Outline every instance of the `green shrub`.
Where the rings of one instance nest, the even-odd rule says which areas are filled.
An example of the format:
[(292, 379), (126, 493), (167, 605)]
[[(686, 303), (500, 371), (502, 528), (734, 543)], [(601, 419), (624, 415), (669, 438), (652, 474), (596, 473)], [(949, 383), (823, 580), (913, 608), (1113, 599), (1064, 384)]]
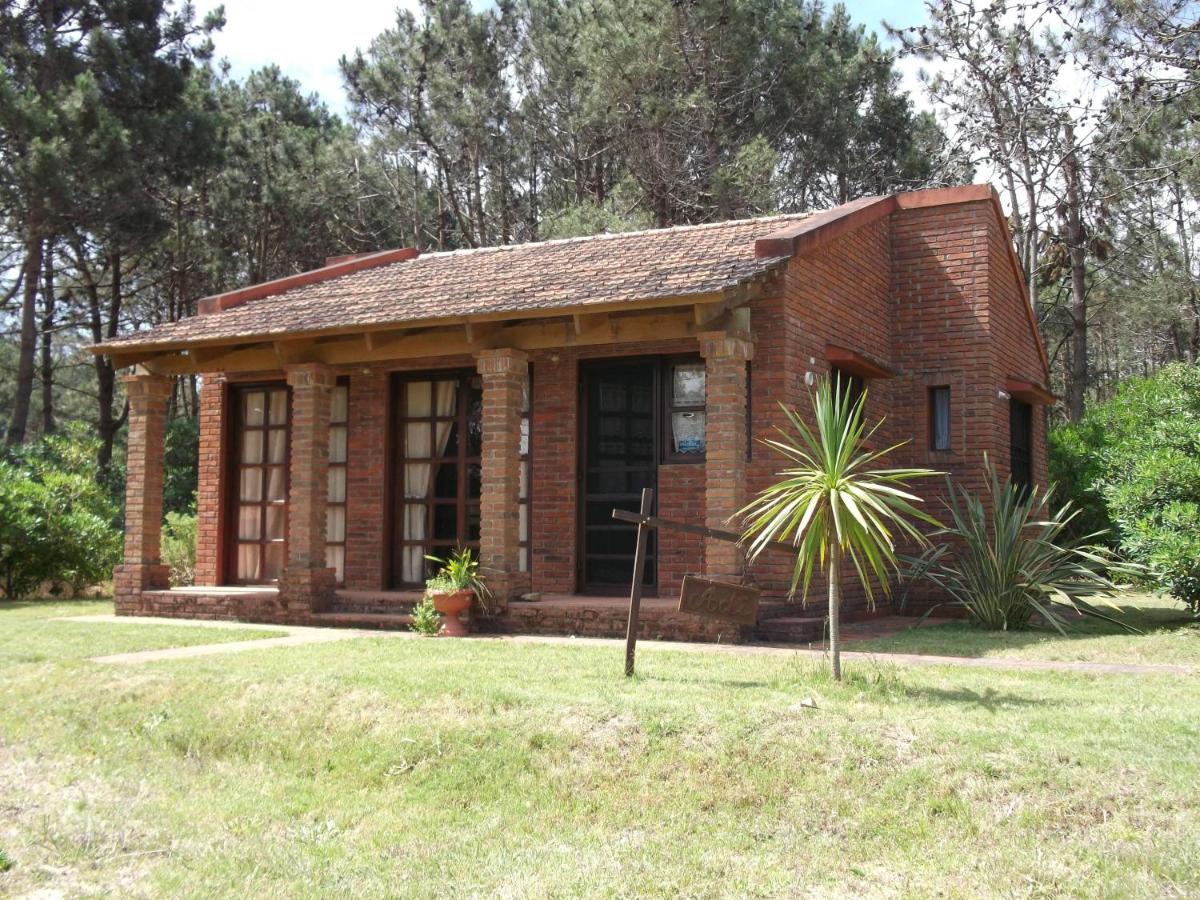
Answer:
[(441, 616), (436, 611), (432, 597), (426, 595), (414, 606), (410, 627), (413, 632), (428, 636), (436, 636), (442, 631), (442, 625)]
[(87, 442), (58, 436), (8, 454), (8, 458), (0, 461), (0, 591), (9, 601), (31, 595), (47, 582), (55, 588), (65, 584), (76, 593), (107, 578), (120, 557), (123, 536), (116, 523), (118, 510), (99, 481), (95, 463), (95, 447)]
[(1062, 611), (1073, 611), (1115, 622), (1092, 604), (1097, 600), (1119, 611), (1113, 599), (1119, 589), (1109, 575), (1126, 572), (1106, 548), (1093, 544), (1094, 536), (1072, 537), (1069, 528), (1078, 514), (1069, 503), (1054, 510), (1051, 492), (1015, 487), (1010, 479), (1000, 484), (993, 467), (988, 463), (988, 498), (978, 496), (948, 481), (950, 523), (936, 534), (949, 539), (910, 561), (910, 577), (928, 579), (949, 594), (954, 604), (963, 607), (972, 623), (991, 630), (1021, 630), (1030, 627), (1035, 612), (1060, 632), (1066, 632)]
[(1200, 538), (1197, 534), (1200, 517), (1200, 366), (1175, 364), (1148, 378), (1130, 380), (1112, 400), (1091, 407), (1080, 424), (1057, 429), (1051, 437), (1051, 473), (1075, 501), (1091, 511), (1092, 521), (1110, 523), (1115, 544), (1126, 557), (1144, 567), (1142, 580), (1153, 588), (1165, 590), (1200, 615)]
[(168, 511), (165, 518), (161, 544), (162, 562), (170, 568), (170, 582), (173, 587), (186, 586), (194, 584), (196, 557), (197, 525), (197, 516)]

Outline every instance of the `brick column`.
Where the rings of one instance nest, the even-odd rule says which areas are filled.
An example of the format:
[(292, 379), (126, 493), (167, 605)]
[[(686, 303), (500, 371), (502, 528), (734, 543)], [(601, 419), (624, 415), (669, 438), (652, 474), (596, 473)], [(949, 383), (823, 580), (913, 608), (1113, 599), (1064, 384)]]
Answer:
[(285, 368), (288, 384), (292, 387), (288, 511), (288, 556), (279, 584), (280, 600), (290, 615), (302, 618), (306, 613), (321, 611), (332, 601), (335, 584), (335, 570), (326, 566), (326, 513), (330, 393), (336, 379), (329, 368), (320, 364), (300, 364)]
[(115, 610), (120, 614), (136, 614), (141, 612), (141, 593), (147, 590), (168, 588), (168, 568), (161, 563), (160, 548), (163, 512), (164, 444), (168, 401), (173, 383), (169, 377), (134, 373), (121, 378), (129, 403), (124, 558), (114, 573)]
[(228, 486), (226, 472), (228, 462), (226, 446), (227, 390), (224, 377), (217, 373), (204, 373), (200, 388), (199, 419), (197, 507), (197, 547), (195, 571), (195, 585), (216, 586), (224, 583), (223, 556), (224, 528), (228, 527), (222, 520), (223, 499)]
[[(707, 332), (699, 335), (700, 352), (706, 363), (706, 462), (705, 519), (708, 528), (739, 531), (741, 523), (728, 521), (747, 501), (746, 479), (747, 441), (747, 363), (753, 358), (753, 344), (747, 335), (732, 335), (725, 332)], [(706, 538), (705, 545), (705, 572), (708, 577), (740, 583), (744, 573), (744, 555), (734, 543)]]
[(527, 387), (529, 370), (527, 354), (513, 349), (484, 350), (476, 355), (478, 370), (482, 377), (482, 434), (480, 563), (493, 593), (493, 605), (502, 611), (521, 585), (519, 543), (520, 418), (523, 394)]

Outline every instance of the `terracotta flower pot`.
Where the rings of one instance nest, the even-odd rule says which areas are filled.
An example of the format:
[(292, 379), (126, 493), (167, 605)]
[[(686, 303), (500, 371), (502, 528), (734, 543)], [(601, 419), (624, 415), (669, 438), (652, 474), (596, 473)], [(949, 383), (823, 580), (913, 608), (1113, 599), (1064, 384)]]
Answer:
[(462, 637), (467, 635), (468, 631), (461, 619), (461, 614), (469, 609), (474, 595), (469, 589), (450, 593), (431, 593), (435, 610), (442, 616), (444, 636)]

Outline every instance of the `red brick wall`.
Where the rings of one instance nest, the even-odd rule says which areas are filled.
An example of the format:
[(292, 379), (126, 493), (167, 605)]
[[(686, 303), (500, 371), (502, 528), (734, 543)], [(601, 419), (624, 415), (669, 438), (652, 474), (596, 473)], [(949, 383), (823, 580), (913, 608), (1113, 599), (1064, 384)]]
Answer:
[[(995, 349), (995, 380), (998, 387), (1003, 387), (1009, 377), (1045, 385), (1049, 379), (1036, 345), (1030, 337), (1031, 330), (1025, 310), (1027, 301), (1004, 245), (1005, 235), (999, 222), (993, 216), (988, 218), (988, 279), (991, 307), (992, 338)], [(1036, 484), (1046, 485), (1048, 476), (1046, 465), (1046, 418), (1044, 408), (1035, 407), (1033, 411), (1033, 477)], [(1001, 479), (1009, 473), (1009, 406), (1007, 402), (996, 403), (994, 419), (995, 431), (1002, 443), (996, 454), (997, 466)]]
[[(897, 378), (869, 381), (868, 420), (887, 417), (876, 444), (913, 439), (895, 458), (898, 464), (918, 464), (944, 470), (977, 489), (985, 450), (1007, 463), (1008, 430), (1007, 405), (996, 394), (1009, 374), (1041, 381), (1040, 363), (1019, 303), (1024, 301), (1003, 255), (1002, 234), (987, 201), (901, 211), (840, 237), (812, 257), (790, 261), (776, 292), (751, 305), (755, 350), (751, 371), (751, 428), (754, 439), (770, 436), (783, 419), (779, 401), (807, 410), (806, 373), (827, 374), (826, 344), (835, 343), (870, 357), (901, 373)], [(700, 352), (697, 340), (538, 351), (530, 354), (532, 388), (531, 585), (539, 593), (566, 593), (576, 591), (579, 400), (579, 362), (591, 358)], [(387, 530), (388, 372), (396, 370), (475, 369), (472, 358), (458, 357), (341, 368), (350, 380), (347, 587), (370, 590), (386, 587)], [(200, 583), (220, 584), (218, 500), (223, 489), (223, 387), (206, 379), (201, 402)], [(705, 465), (667, 464), (660, 467), (658, 509), (664, 517), (703, 522)], [(684, 575), (703, 570), (702, 540), (666, 531), (659, 536), (660, 596), (674, 596)], [(954, 445), (946, 454), (928, 450), (926, 390), (941, 383), (951, 385)], [(785, 596), (793, 562), (784, 556), (763, 555), (749, 573), (770, 598)], [(756, 442), (746, 469), (750, 495), (773, 481), (782, 459)], [(853, 578), (848, 580), (847, 613), (862, 612), (866, 600)], [(1038, 415), (1035, 474), (1044, 479), (1044, 424)], [(935, 512), (942, 481), (934, 479), (921, 487)], [(824, 604), (824, 580), (813, 584), (811, 599), (816, 615)]]
[[(778, 454), (756, 441), (774, 435), (774, 427), (787, 423), (779, 407), (780, 401), (799, 410), (807, 419), (810, 408), (806, 374), (827, 375), (826, 345), (832, 342), (884, 363), (891, 361), (892, 325), (889, 307), (889, 223), (885, 218), (838, 238), (813, 256), (792, 260), (787, 267), (781, 298), (755, 304), (751, 322), (758, 342), (752, 372), (752, 430), (755, 438), (749, 470), (751, 494), (771, 484), (786, 461)], [(795, 560), (781, 554), (765, 553), (752, 563), (752, 577), (770, 598), (786, 597)], [(878, 441), (887, 440), (893, 431), (889, 413), (894, 389), (890, 380), (868, 381), (867, 418), (872, 422), (889, 415), (889, 423), (878, 433)], [(845, 579), (845, 609), (850, 614), (866, 608), (865, 597), (855, 579)], [(811, 607), (823, 609), (825, 579), (815, 579), (808, 599)]]

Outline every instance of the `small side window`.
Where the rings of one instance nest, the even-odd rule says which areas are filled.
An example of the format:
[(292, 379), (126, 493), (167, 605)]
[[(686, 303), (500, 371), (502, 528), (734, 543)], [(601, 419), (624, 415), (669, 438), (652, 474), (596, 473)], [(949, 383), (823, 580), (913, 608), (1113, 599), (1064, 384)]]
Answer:
[(704, 361), (672, 361), (667, 366), (670, 376), (664, 391), (667, 408), (667, 420), (669, 431), (668, 459), (679, 461), (704, 461), (706, 446), (706, 420), (705, 407), (706, 385), (706, 371)]
[(848, 397), (852, 409), (857, 405), (865, 392), (866, 386), (863, 377), (836, 366), (831, 370), (831, 380), (835, 389), (839, 388), (842, 395)]
[(947, 451), (951, 449), (951, 399), (949, 386), (937, 386), (929, 388), (929, 425), (930, 449), (937, 451)]

